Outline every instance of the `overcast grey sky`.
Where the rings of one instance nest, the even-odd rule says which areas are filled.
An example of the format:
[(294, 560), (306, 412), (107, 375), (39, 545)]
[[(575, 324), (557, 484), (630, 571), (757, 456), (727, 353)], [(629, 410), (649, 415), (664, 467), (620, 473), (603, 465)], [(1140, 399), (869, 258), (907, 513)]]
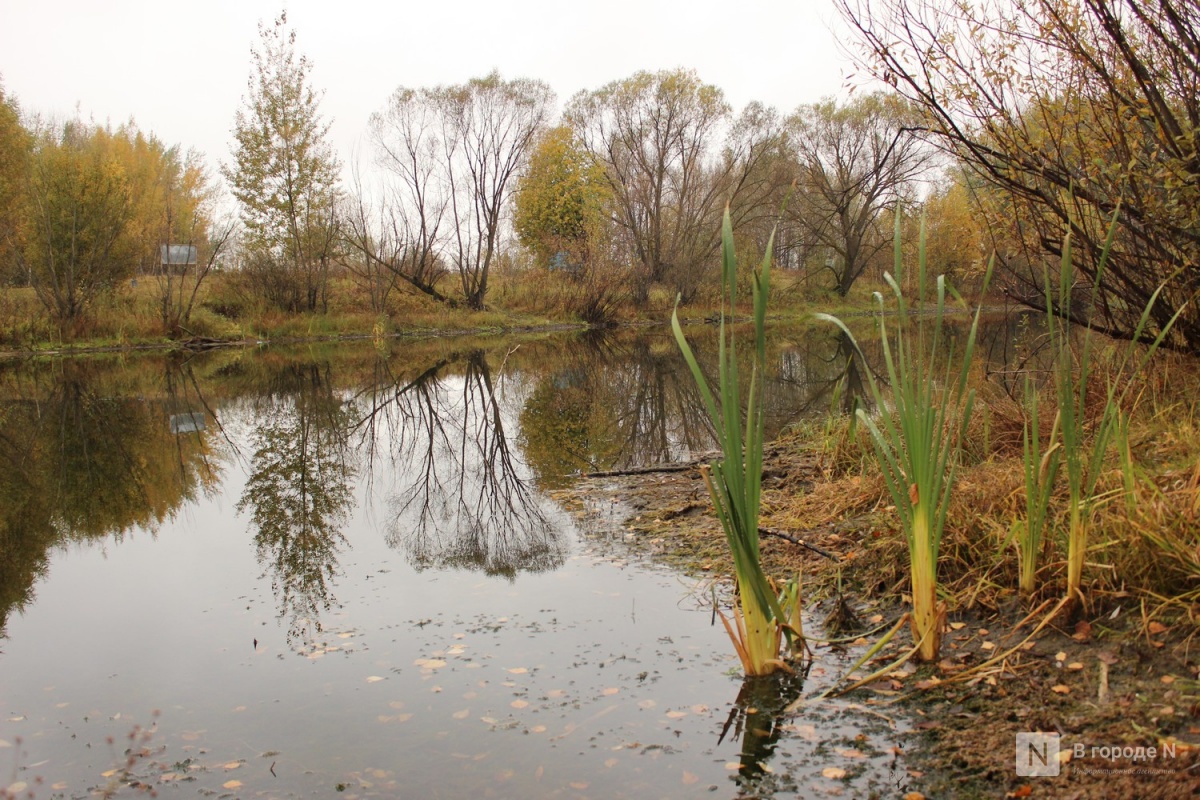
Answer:
[(325, 93), (321, 109), (332, 124), (333, 142), (344, 162), (363, 135), (368, 117), (396, 87), (459, 83), (497, 68), (504, 77), (531, 77), (546, 80), (558, 94), (560, 108), (577, 90), (595, 88), (643, 69), (695, 68), (702, 80), (720, 86), (735, 109), (754, 99), (786, 111), (829, 94), (844, 94), (849, 67), (835, 41), (842, 28), (828, 0), (742, 0), (738, 3), (670, 0), (459, 0), (331, 1), (309, 0), (0, 0), (0, 79), (25, 110), (62, 117), (75, 114), (116, 125), (130, 118), (166, 142), (203, 150), (211, 165), (228, 160), (234, 114), (244, 96), (259, 19), (269, 25), (283, 7), (297, 33), (297, 47), (313, 61), (312, 82)]

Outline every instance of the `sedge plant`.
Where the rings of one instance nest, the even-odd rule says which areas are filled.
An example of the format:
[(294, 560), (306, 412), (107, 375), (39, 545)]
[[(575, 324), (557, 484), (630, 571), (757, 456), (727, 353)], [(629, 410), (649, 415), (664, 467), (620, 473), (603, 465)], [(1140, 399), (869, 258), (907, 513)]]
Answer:
[[(944, 276), (937, 277), (929, 299), (925, 247), (925, 224), (921, 225), (918, 254), (917, 297), (923, 303), (932, 298), (933, 307), (913, 314), (902, 289), (904, 269), (898, 213), (894, 241), (894, 275), (885, 272), (885, 279), (895, 299), (897, 336), (893, 348), (882, 293), (874, 294), (879, 307), (878, 328), (891, 392), (887, 397), (872, 373), (867, 371), (870, 390), (879, 412), (877, 420), (861, 408), (856, 413), (868, 431), (909, 547), (912, 600), (911, 625), (919, 659), (935, 661), (940, 649), (941, 607), (937, 597), (937, 563), (958, 457), (974, 403), (974, 392), (966, 386), (981, 310), (977, 308), (962, 352), (956, 354), (956, 341), (946, 333), (946, 297), (948, 289)], [(850, 336), (850, 330), (838, 318), (823, 314), (817, 316), (836, 325)], [(985, 292), (992, 272), (990, 263), (983, 283)]]
[(731, 221), (727, 208), (722, 223), (722, 298), (719, 332), (717, 399), (683, 333), (676, 307), (671, 319), (673, 332), (713, 423), (722, 456), (701, 470), (732, 554), (737, 591), (732, 620), (720, 615), (748, 677), (764, 675), (789, 667), (780, 656), (785, 636), (795, 652), (803, 643), (800, 622), (798, 581), (791, 581), (780, 591), (764, 573), (760, 560), (759, 527), (764, 430), (763, 395), (765, 380), (765, 322), (774, 236), (769, 240), (761, 266), (751, 274), (754, 345), (748, 392), (744, 410), (741, 401), (738, 360), (732, 326), (737, 301), (736, 258)]
[[(1128, 375), (1145, 367), (1186, 306), (1182, 306), (1139, 355), (1138, 344), (1145, 336), (1155, 301), (1173, 276), (1158, 287), (1144, 307), (1127, 349), (1114, 374), (1108, 376), (1098, 417), (1093, 423), (1089, 418), (1089, 388), (1093, 367), (1090, 331), (1095, 302), (1117, 229), (1120, 211), (1119, 205), (1113, 215), (1097, 265), (1087, 316), (1086, 331), (1076, 355), (1071, 345), (1070, 309), (1074, 270), (1072, 258), (1072, 240), (1069, 230), (1064, 237), (1060, 264), (1057, 308), (1053, 300), (1049, 276), (1045, 278), (1047, 326), (1056, 361), (1054, 379), (1059, 411), (1062, 451), (1068, 489), (1068, 540), (1066, 597), (1068, 601), (1085, 600), (1081, 587), (1091, 516), (1101, 498), (1096, 492), (1109, 444), (1121, 444), (1123, 430), (1122, 405), (1130, 386)], [(1129, 368), (1134, 359), (1140, 361), (1134, 369)], [(1131, 460), (1126, 475), (1132, 476)]]
[(1026, 405), (1028, 416), (1024, 423), (1022, 439), (1026, 513), (1024, 519), (1015, 520), (1012, 526), (1010, 541), (1015, 540), (1019, 556), (1019, 585), (1022, 593), (1030, 597), (1036, 592), (1038, 564), (1049, 519), (1049, 506), (1061, 460), (1061, 447), (1057, 441), (1061, 413), (1055, 416), (1047, 446), (1043, 449), (1041, 432), (1039, 392), (1027, 375), (1025, 385)]

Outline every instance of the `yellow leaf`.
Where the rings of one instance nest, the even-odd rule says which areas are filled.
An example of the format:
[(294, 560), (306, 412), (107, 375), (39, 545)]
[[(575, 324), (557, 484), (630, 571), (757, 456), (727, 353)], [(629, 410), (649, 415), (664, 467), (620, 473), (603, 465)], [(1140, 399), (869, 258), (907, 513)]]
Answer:
[(1051, 687), (1051, 691), (1061, 694), (1067, 694), (1071, 691), (1070, 687), (1062, 684), (1059, 684)]
[(380, 676), (369, 676), (366, 680), (366, 682), (371, 683), (382, 681), (385, 679)]
[(466, 719), (469, 715), (469, 709), (463, 709), (465, 710), (458, 711), (452, 714), (453, 719)]
[(512, 674), (524, 674), (528, 672), (527, 668), (521, 667), (515, 668), (509, 668), (507, 671)]
[(607, 696), (611, 696), (619, 693), (620, 689), (615, 687), (610, 687), (604, 689), (600, 694)]
[(827, 767), (822, 770), (822, 775), (828, 779), (839, 780), (846, 776), (846, 770), (836, 767)]
[(224, 770), (233, 770), (239, 768), (242, 764), (239, 762), (229, 762), (223, 765)]
[(510, 704), (511, 708), (520, 709), (526, 708), (529, 704), (527, 701), (518, 699), (511, 702)]
[(234, 789), (238, 788), (242, 786), (242, 782), (235, 780), (231, 780), (226, 782), (221, 786), (226, 789)]
[(682, 783), (685, 785), (695, 785), (699, 780), (698, 776), (685, 770), (682, 776)]

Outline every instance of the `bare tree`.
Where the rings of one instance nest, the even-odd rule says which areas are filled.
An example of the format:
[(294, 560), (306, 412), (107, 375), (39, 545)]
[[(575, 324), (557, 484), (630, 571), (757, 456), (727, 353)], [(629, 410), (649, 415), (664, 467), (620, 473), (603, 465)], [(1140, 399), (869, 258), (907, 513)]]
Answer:
[[(1139, 316), (1157, 286), (1165, 285), (1144, 336), (1154, 338), (1177, 310), (1184, 309), (1165, 346), (1193, 350), (1200, 346), (1200, 309), (1193, 301), (1200, 286), (1200, 152), (1195, 145), (1200, 109), (1200, 8), (1193, 0), (991, 0), (966, 4), (951, 0), (835, 0), (857, 33), (860, 64), (923, 108), (927, 127), (941, 146), (981, 176), (997, 198), (990, 204), (993, 225), (1010, 232), (1030, 254), (1060, 254), (1065, 230), (1071, 230), (1077, 266), (1088, 281), (1096, 279), (1109, 223), (1120, 206), (1120, 227), (1103, 274), (1092, 327), (1119, 337), (1132, 337)], [(1028, 271), (1013, 274), (1025, 287), (1020, 299), (1041, 303), (1041, 262), (1025, 257)], [(1078, 309), (1059, 309), (1078, 320)]]
[(876, 94), (859, 95), (844, 105), (831, 98), (800, 107), (788, 120), (797, 166), (799, 198), (791, 208), (793, 222), (813, 241), (834, 255), (823, 263), (833, 272), (835, 292), (844, 297), (871, 262), (892, 240), (883, 214), (897, 209), (902, 200), (913, 198), (915, 185), (929, 170), (934, 151), (918, 139), (915, 129), (917, 118), (913, 108), (896, 95)]
[(401, 88), (392, 94), (384, 111), (372, 116), (372, 134), (382, 163), (396, 179), (398, 208), (393, 218), (409, 237), (410, 272), (439, 269), (443, 256), (458, 274), (465, 303), (475, 309), (483, 307), (491, 267), (497, 255), (509, 199), (517, 173), (524, 167), (535, 138), (549, 119), (554, 95), (545, 83), (526, 79), (504, 80), (496, 72), (461, 85), (416, 90)]
[(612, 197), (610, 213), (615, 224), (623, 230), (639, 272), (632, 291), (635, 301), (645, 302), (651, 282), (669, 282), (686, 302), (691, 299), (710, 269), (719, 241), (719, 220), (725, 204), (733, 209), (735, 226), (761, 213), (762, 202), (777, 206), (777, 186), (765, 188), (765, 180), (778, 176), (767, 165), (777, 153), (782, 131), (776, 113), (754, 102), (735, 120), (720, 88), (702, 83), (693, 71), (677, 70), (654, 73), (640, 72), (595, 90), (580, 92), (570, 102), (564, 115), (584, 148), (605, 170)]

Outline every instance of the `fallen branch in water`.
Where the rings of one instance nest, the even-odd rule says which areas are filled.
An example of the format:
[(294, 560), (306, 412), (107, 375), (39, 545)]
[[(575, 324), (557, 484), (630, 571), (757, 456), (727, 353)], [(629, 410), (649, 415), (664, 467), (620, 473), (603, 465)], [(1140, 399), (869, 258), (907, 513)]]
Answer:
[(667, 464), (618, 470), (613, 470), (581, 473), (583, 478), (600, 478), (633, 476), (650, 474), (686, 472), (697, 468), (701, 462), (697, 461)]

